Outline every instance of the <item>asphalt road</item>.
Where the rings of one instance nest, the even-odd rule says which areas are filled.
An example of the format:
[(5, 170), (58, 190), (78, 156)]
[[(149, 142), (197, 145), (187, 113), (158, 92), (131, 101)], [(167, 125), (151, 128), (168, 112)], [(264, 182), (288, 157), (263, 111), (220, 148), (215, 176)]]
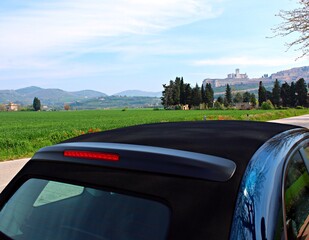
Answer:
[[(15, 160), (3, 162), (0, 163), (0, 193), (6, 185), (26, 163), (29, 159), (21, 159), (19, 160)], [(282, 119), (271, 121), (269, 122), (274, 122), (286, 124), (291, 124), (309, 128), (309, 114), (307, 115), (299, 116), (290, 118)]]
[(17, 173), (26, 163), (29, 159), (18, 159), (20, 160), (15, 160), (3, 162), (0, 163), (0, 193), (3, 189), (7, 184)]
[(305, 115), (294, 117), (282, 119), (270, 121), (270, 122), (274, 122), (286, 124), (290, 124), (304, 127), (309, 128), (309, 114)]

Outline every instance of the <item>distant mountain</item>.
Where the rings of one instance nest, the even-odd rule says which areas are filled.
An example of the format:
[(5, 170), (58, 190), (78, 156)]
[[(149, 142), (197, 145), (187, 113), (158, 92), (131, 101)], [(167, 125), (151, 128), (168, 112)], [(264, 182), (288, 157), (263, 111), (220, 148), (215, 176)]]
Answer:
[(43, 89), (35, 86), (30, 86), (32, 87), (28, 87), (15, 90), (18, 93), (22, 95), (26, 95), (33, 94), (38, 91), (42, 90)]
[(84, 98), (92, 98), (105, 97), (109, 95), (106, 94), (101, 92), (90, 90), (81, 90), (83, 91), (70, 92), (76, 96)]
[(68, 92), (61, 89), (48, 89), (32, 86), (15, 90), (0, 90), (0, 104), (5, 104), (12, 102), (22, 105), (32, 105), (34, 97), (38, 97), (43, 105), (56, 109), (63, 109), (64, 104), (69, 104), (72, 109), (97, 109), (106, 108), (139, 107), (157, 107), (161, 105), (161, 100), (156, 96), (161, 96), (161, 93), (145, 92), (136, 90), (132, 91), (127, 91), (120, 93), (116, 96), (108, 96), (107, 94), (97, 91), (89, 90), (85, 90), (72, 92)]
[(128, 90), (120, 92), (112, 95), (115, 96), (120, 96), (137, 97), (160, 97), (162, 96), (162, 92), (151, 92), (136, 90)]
[(63, 105), (65, 103), (77, 101), (90, 98), (95, 98), (108, 96), (106, 94), (97, 91), (87, 90), (73, 92), (69, 92), (59, 89), (46, 89), (38, 87), (32, 86), (15, 90), (0, 90), (0, 104), (3, 103), (14, 102), (23, 105), (27, 105), (32, 104), (34, 97), (38, 97), (43, 105), (53, 105), (51, 106), (59, 105)]
[(19, 93), (14, 90), (0, 90), (0, 104), (2, 103), (15, 102), (15, 103), (19, 102), (19, 103), (23, 101), (23, 97)]

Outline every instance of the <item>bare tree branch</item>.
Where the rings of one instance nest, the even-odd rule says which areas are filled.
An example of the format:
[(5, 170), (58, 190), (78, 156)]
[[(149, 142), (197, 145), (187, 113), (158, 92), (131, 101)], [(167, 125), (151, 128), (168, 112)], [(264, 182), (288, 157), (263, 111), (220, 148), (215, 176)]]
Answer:
[(295, 51), (300, 51), (303, 53), (297, 59), (301, 58), (305, 56), (309, 56), (309, 0), (298, 0), (300, 7), (296, 9), (287, 11), (286, 10), (282, 10), (276, 15), (283, 19), (283, 22), (271, 30), (275, 33), (275, 37), (278, 36), (284, 37), (292, 34), (296, 34), (298, 35), (297, 39), (291, 42), (286, 43), (288, 51), (291, 47), (296, 47)]

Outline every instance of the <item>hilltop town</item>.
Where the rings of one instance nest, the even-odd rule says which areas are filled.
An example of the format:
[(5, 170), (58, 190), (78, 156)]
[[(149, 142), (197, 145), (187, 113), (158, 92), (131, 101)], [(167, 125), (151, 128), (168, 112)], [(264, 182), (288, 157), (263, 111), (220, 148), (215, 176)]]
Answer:
[(251, 85), (255, 84), (257, 86), (260, 81), (261, 81), (266, 85), (269, 83), (273, 83), (276, 79), (280, 82), (284, 83), (285, 82), (289, 83), (293, 81), (297, 81), (300, 78), (304, 78), (305, 82), (309, 82), (309, 66), (303, 66), (305, 67), (294, 68), (287, 70), (281, 71), (270, 75), (266, 74), (265, 74), (259, 78), (249, 78), (249, 76), (245, 73), (240, 73), (240, 69), (236, 69), (234, 73), (227, 74), (227, 77), (223, 79), (211, 79), (207, 78), (203, 80), (203, 86), (206, 86), (207, 83), (209, 83), (215, 88), (219, 87), (226, 86), (226, 84), (233, 85)]

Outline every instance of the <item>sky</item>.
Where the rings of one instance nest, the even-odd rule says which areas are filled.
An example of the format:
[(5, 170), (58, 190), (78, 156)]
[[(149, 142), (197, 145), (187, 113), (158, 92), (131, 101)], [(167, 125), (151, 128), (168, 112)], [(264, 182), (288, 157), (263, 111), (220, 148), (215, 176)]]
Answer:
[(96, 90), (111, 95), (125, 90), (162, 91), (162, 85), (178, 77), (183, 77), (186, 83), (201, 85), (204, 78), (224, 78), (238, 68), (252, 78), (296, 67), (309, 66), (309, 58), (295, 59), (302, 54), (291, 48), (288, 52), (285, 43), (292, 40), (295, 35), (287, 38), (277, 37), (273, 38), (274, 34), (271, 29), (280, 23), (281, 19), (276, 16), (280, 9), (289, 10), (297, 7), (297, 0), (257, 0), (251, 1), (239, 0), (54, 0), (0, 0), (0, 89), (17, 89), (30, 86), (36, 86), (44, 88), (58, 88), (68, 91), (75, 91), (87, 89)]

